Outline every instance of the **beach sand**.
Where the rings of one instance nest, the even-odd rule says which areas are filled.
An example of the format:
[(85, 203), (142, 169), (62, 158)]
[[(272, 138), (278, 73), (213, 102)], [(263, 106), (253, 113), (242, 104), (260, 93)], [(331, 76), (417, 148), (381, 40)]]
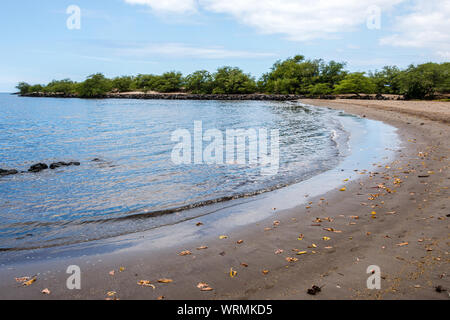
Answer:
[[(284, 211), (274, 210), (273, 217), (226, 234), (226, 238), (220, 239), (221, 234), (204, 235), (199, 242), (186, 244), (182, 240), (170, 250), (152, 251), (126, 250), (116, 253), (44, 262), (29, 262), (23, 265), (1, 266), (0, 277), (0, 299), (159, 299), (423, 299), (449, 299), (448, 292), (436, 292), (437, 285), (450, 290), (449, 269), (449, 181), (450, 103), (428, 102), (333, 100), (302, 100), (303, 103), (334, 108), (385, 122), (396, 127), (403, 145), (395, 160), (382, 167), (374, 166), (371, 172), (361, 173), (361, 180), (347, 182), (345, 191), (336, 190), (307, 200), (312, 203)], [(73, 263), (79, 263), (82, 268), (82, 290), (66, 290), (66, 267)], [(367, 290), (368, 266), (377, 265), (381, 270), (381, 290)], [(37, 281), (26, 287), (20, 286), (13, 278), (38, 274)], [(314, 296), (307, 294), (307, 289), (314, 285), (322, 287), (322, 291)], [(208, 284), (212, 291), (202, 291), (196, 286), (202, 282)], [(139, 280), (149, 280), (155, 287), (137, 285)], [(171, 283), (159, 283), (162, 278), (171, 279)], [(40, 292), (46, 288), (50, 290), (49, 296)], [(187, 249), (191, 254), (179, 255)], [(230, 268), (237, 274), (230, 275)]]

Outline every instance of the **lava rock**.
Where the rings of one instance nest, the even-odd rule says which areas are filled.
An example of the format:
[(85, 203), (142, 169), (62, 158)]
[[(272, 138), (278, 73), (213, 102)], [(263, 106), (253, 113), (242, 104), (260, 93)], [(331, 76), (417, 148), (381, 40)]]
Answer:
[(18, 171), (14, 169), (10, 170), (0, 169), (0, 176), (14, 175), (19, 173), (18, 172)]
[(320, 292), (322, 291), (321, 287), (319, 287), (315, 285), (313, 286), (312, 287), (312, 288), (307, 290), (307, 293), (310, 295), (315, 295)]
[(58, 163), (53, 163), (50, 165), (50, 169), (52, 169), (52, 170), (60, 167), (69, 166), (80, 166), (80, 162), (56, 162)]
[(32, 165), (29, 169), (29, 170), (27, 171), (36, 173), (44, 170), (45, 170), (49, 168), (47, 164), (43, 163), (37, 163), (39, 164)]

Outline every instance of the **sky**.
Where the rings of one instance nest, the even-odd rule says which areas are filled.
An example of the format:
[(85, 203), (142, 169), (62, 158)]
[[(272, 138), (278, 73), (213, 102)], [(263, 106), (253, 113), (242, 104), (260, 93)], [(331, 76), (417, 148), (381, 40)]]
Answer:
[(366, 71), (379, 69), (386, 65), (396, 65), (402, 68), (414, 63), (450, 61), (450, 0), (222, 0), (12, 0), (0, 2), (0, 92), (14, 92), (18, 81), (46, 84), (52, 80), (69, 78), (80, 82), (93, 73), (101, 72), (110, 77), (151, 73), (156, 74), (174, 70), (187, 74), (202, 69), (213, 71), (224, 65), (236, 66), (257, 77), (268, 71), (275, 61), (301, 54), (308, 58), (347, 62), (349, 71)]

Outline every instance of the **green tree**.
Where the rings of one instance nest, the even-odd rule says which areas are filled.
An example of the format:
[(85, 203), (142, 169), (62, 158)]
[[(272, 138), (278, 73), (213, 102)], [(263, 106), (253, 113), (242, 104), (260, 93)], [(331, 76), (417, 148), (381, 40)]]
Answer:
[(47, 85), (44, 89), (45, 92), (55, 93), (59, 93), (70, 94), (75, 93), (75, 83), (69, 79), (64, 79), (62, 80), (54, 80)]
[(244, 94), (253, 93), (257, 91), (257, 86), (254, 78), (249, 75), (244, 73), (241, 69), (225, 66), (226, 67), (219, 68), (214, 75), (213, 88), (214, 86), (212, 93), (217, 94)]
[(304, 56), (298, 55), (283, 61), (277, 61), (273, 66), (270, 72), (266, 74), (264, 74), (259, 82), (259, 87), (265, 89), (263, 90), (269, 93), (286, 94), (304, 94), (308, 93), (309, 88), (317, 83), (319, 79), (322, 60), (305, 60)]
[(168, 92), (176, 92), (181, 91), (184, 84), (184, 79), (182, 73), (173, 71), (171, 72), (167, 72), (158, 77), (157, 77), (154, 90), (165, 93)]
[[(326, 63), (321, 60), (320, 59), (319, 74), (320, 72), (318, 82), (321, 84), (327, 84), (328, 87), (332, 88), (345, 78), (348, 72), (344, 70), (346, 63), (333, 61)], [(321, 87), (324, 88), (326, 87)]]
[(120, 77), (117, 77), (112, 80), (112, 87), (113, 91), (114, 89), (120, 92), (128, 92), (133, 90), (134, 80), (135, 79), (131, 76), (124, 76)]
[(212, 93), (213, 89), (213, 83), (214, 79), (212, 75), (208, 71), (204, 70), (194, 72), (186, 77), (185, 82), (186, 90), (191, 92), (195, 94), (208, 94)]
[(376, 87), (376, 93), (393, 94), (400, 94), (400, 79), (401, 71), (398, 67), (394, 66), (386, 66), (380, 71), (375, 71), (375, 73), (370, 73), (370, 77), (375, 85)]
[(339, 84), (335, 86), (334, 92), (338, 94), (347, 94), (352, 93), (356, 94), (363, 93), (370, 94), (376, 92), (376, 86), (370, 78), (366, 77), (364, 72), (358, 72), (352, 73), (347, 75)]
[(328, 95), (333, 93), (333, 89), (331, 88), (329, 84), (325, 83), (317, 83), (319, 84), (312, 85), (308, 90), (310, 95), (317, 96), (324, 95)]
[(111, 80), (107, 79), (103, 74), (99, 73), (90, 76), (83, 82), (77, 86), (78, 94), (80, 97), (89, 98), (95, 98), (102, 97), (106, 95), (106, 93), (110, 92), (112, 88), (112, 84)]
[(30, 92), (31, 85), (25, 82), (21, 82), (15, 87), (20, 91), (18, 92), (22, 95), (26, 94)]
[(438, 92), (445, 93), (450, 91), (450, 83), (449, 78), (450, 70), (449, 63), (438, 64), (436, 63), (426, 63), (417, 66), (411, 65), (404, 71), (400, 74), (400, 92), (408, 99), (422, 99), (433, 96)]

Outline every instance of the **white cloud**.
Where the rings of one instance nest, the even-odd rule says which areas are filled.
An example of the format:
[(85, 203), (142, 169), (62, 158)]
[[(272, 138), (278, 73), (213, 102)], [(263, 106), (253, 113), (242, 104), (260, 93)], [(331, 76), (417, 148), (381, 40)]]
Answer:
[(418, 0), (412, 8), (411, 12), (402, 16), (396, 17), (394, 26), (395, 34), (380, 39), (380, 45), (387, 45), (399, 47), (428, 48), (432, 50), (439, 56), (445, 59), (449, 59), (450, 45), (450, 0)]
[(257, 52), (234, 50), (228, 50), (221, 47), (198, 47), (180, 43), (160, 43), (156, 44), (150, 44), (142, 46), (129, 47), (116, 50), (120, 56), (129, 56), (148, 57), (158, 55), (158, 56), (173, 57), (195, 58), (212, 59), (237, 58), (250, 58), (269, 57), (273, 57), (274, 53)]
[(154, 10), (158, 12), (178, 13), (179, 14), (184, 13), (197, 12), (197, 7), (196, 0), (125, 0), (125, 2), (131, 4), (146, 5), (150, 7)]
[(365, 27), (370, 7), (377, 6), (383, 11), (389, 10), (397, 4), (407, 0), (371, 0), (369, 3), (359, 0), (233, 0), (124, 0), (128, 3), (145, 5), (150, 6), (154, 11), (176, 13), (194, 12), (200, 9), (217, 13), (229, 14), (242, 23), (250, 26), (265, 34), (282, 34), (291, 40), (302, 41), (320, 38), (329, 38), (334, 37), (341, 32), (353, 31), (358, 27)]
[(230, 14), (244, 24), (254, 27), (261, 32), (267, 34), (284, 34), (289, 40), (302, 41), (319, 38), (329, 38), (336, 37), (338, 33), (356, 30), (359, 27), (366, 27), (370, 6), (377, 6), (383, 11), (389, 10), (395, 5), (405, 0), (373, 0), (369, 3), (358, 0), (281, 0), (229, 0), (225, 1), (219, 0), (199, 0), (200, 4), (207, 10), (220, 13)]

